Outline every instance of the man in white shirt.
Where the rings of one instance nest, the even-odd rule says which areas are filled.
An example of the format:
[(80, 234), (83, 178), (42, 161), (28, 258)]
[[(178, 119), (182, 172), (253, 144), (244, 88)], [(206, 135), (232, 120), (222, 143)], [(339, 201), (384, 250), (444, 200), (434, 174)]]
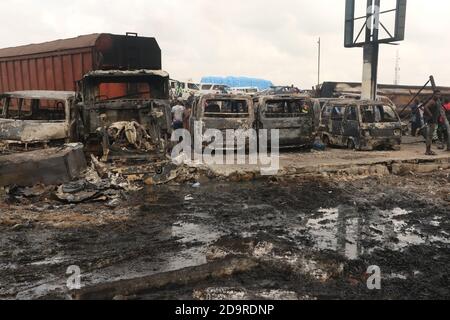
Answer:
[(172, 111), (173, 119), (172, 123), (173, 127), (174, 130), (181, 129), (183, 129), (183, 124), (185, 107), (181, 104), (183, 103), (178, 103), (178, 104), (172, 107)]

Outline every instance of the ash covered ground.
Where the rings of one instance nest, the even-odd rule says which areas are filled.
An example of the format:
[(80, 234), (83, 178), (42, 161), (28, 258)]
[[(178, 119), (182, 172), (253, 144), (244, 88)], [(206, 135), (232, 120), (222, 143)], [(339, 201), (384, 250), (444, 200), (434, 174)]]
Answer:
[[(68, 298), (66, 269), (72, 265), (80, 266), (82, 274), (82, 285), (87, 287), (119, 280), (171, 273), (173, 280), (157, 286), (149, 285), (146, 290), (122, 298), (139, 299), (450, 299), (450, 293), (450, 169), (431, 174), (369, 177), (353, 176), (314, 176), (294, 179), (282, 178), (233, 183), (204, 180), (195, 188), (190, 184), (155, 186), (136, 192), (127, 193), (126, 200), (113, 209), (100, 202), (63, 205), (45, 192), (35, 196), (15, 198), (4, 193), (0, 195), (0, 297), (4, 299)], [(368, 290), (366, 269), (373, 265), (379, 266), (382, 274), (382, 290)], [(177, 271), (184, 270), (183, 276), (210, 264), (222, 271), (209, 276), (181, 280)], [(233, 272), (225, 271), (234, 268), (229, 263), (244, 264)]]

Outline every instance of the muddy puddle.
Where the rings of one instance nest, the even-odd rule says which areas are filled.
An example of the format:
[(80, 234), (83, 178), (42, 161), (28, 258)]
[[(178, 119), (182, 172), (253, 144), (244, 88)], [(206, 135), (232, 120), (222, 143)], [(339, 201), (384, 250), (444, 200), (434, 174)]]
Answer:
[[(34, 224), (26, 230), (12, 230), (10, 226), (0, 225), (1, 250), (0, 255), (0, 297), (8, 299), (17, 298), (25, 299), (50, 297), (67, 298), (66, 270), (69, 265), (78, 265), (82, 272), (82, 285), (87, 287), (102, 283), (142, 277), (206, 265), (229, 256), (247, 257), (259, 263), (256, 269), (222, 279), (212, 279), (178, 287), (163, 288), (147, 294), (145, 298), (179, 298), (198, 299), (243, 298), (276, 299), (367, 298), (449, 297), (449, 282), (446, 274), (449, 264), (450, 235), (449, 206), (445, 199), (426, 192), (419, 194), (415, 188), (406, 188), (402, 177), (346, 181), (319, 178), (281, 181), (262, 181), (235, 183), (205, 182), (195, 186), (189, 185), (149, 187), (131, 196), (127, 216), (98, 226), (77, 224), (73, 227), (57, 228)], [(367, 292), (365, 272), (370, 265), (379, 265), (384, 275), (384, 287), (380, 293)], [(448, 188), (448, 176), (442, 173), (440, 188)], [(98, 205), (94, 208), (83, 208), (90, 213), (105, 209)]]
[[(296, 229), (308, 233), (311, 237), (315, 245), (319, 249), (333, 250), (345, 257), (349, 259), (354, 260), (366, 253), (371, 253), (374, 249), (381, 248), (397, 251), (401, 251), (410, 246), (440, 243), (450, 245), (450, 238), (446, 232), (442, 231), (433, 235), (421, 232), (420, 228), (408, 225), (408, 215), (413, 212), (398, 208), (391, 210), (383, 210), (375, 209), (365, 212), (363, 217), (358, 214), (357, 208), (341, 206), (336, 208), (320, 209), (318, 211), (319, 217), (308, 220), (305, 228)], [(432, 226), (439, 227), (442, 217), (435, 217), (428, 223)], [(370, 242), (374, 240), (370, 246), (364, 246), (364, 243)]]

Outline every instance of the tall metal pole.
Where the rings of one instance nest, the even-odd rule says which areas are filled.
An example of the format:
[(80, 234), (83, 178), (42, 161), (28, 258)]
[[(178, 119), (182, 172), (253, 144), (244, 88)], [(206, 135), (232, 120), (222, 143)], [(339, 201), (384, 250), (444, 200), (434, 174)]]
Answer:
[(318, 89), (320, 85), (320, 79), (321, 63), (321, 39), (319, 36), (318, 45), (318, 80), (317, 85), (318, 83)]
[(397, 50), (396, 55), (395, 73), (395, 77), (394, 82), (395, 85), (399, 85), (400, 81), (400, 59), (399, 50)]
[(379, 33), (379, 16), (380, 0), (367, 0), (367, 14), (366, 21), (367, 25), (366, 30), (366, 44), (363, 49), (364, 53), (363, 54), (364, 63), (363, 68), (363, 77), (361, 98), (375, 100), (377, 96), (377, 83), (378, 67), (379, 45), (378, 41)]

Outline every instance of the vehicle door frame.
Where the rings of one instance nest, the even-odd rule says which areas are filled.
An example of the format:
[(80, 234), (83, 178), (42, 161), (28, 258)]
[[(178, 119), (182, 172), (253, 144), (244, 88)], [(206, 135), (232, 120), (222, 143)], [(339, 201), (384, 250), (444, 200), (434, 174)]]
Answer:
[[(329, 127), (328, 131), (331, 138), (332, 144), (342, 145), (343, 135), (343, 123), (347, 107), (348, 106), (339, 104), (331, 103), (332, 110), (331, 111), (329, 121)], [(333, 109), (335, 108), (342, 108), (345, 110), (344, 111), (339, 118), (334, 118), (333, 115)], [(334, 128), (337, 126), (339, 128)]]
[[(360, 128), (361, 120), (360, 109), (359, 105), (353, 103), (346, 106), (346, 108), (343, 119), (342, 124), (342, 130), (343, 135), (342, 144), (347, 147), (349, 140), (353, 141), (354, 146), (358, 148), (360, 140)], [(356, 119), (352, 120), (348, 119), (351, 113), (352, 108), (356, 109), (355, 110)]]
[(201, 98), (203, 97), (196, 97), (194, 102), (189, 120), (189, 131), (192, 136), (194, 134), (195, 126), (195, 122), (197, 121), (201, 121), (200, 118), (199, 106), (203, 99)]

